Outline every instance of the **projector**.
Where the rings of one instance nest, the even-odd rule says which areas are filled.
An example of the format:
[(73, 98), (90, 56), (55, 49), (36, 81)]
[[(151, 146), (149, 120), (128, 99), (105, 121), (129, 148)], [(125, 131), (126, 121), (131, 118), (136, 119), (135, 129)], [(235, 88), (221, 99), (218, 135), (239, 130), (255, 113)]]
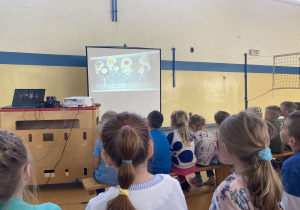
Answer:
[(62, 106), (65, 107), (89, 107), (93, 106), (93, 98), (91, 97), (67, 97), (69, 98), (64, 98), (62, 101)]

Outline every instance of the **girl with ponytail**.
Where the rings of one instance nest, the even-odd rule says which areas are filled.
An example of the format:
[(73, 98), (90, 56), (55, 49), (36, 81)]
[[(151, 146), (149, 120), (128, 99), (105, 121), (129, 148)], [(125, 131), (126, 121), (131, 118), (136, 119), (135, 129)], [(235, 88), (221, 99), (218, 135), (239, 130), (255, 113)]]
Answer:
[(234, 164), (235, 168), (235, 173), (226, 178), (217, 188), (212, 199), (211, 210), (224, 209), (240, 209), (255, 210), (260, 209), (273, 210), (277, 210), (281, 209), (279, 204), (282, 194), (282, 187), (280, 179), (272, 167), (270, 161), (272, 157), (270, 149), (267, 147), (268, 135), (268, 128), (265, 122), (257, 115), (248, 111), (243, 111), (228, 118), (221, 124), (220, 131), (220, 143), (223, 143), (229, 157)]
[(195, 149), (193, 137), (190, 134), (188, 128), (188, 120), (187, 113), (181, 110), (179, 111), (174, 111), (171, 116), (171, 127), (175, 130), (169, 134), (168, 134), (167, 138), (170, 144), (170, 148), (172, 155), (171, 159), (172, 161), (172, 172), (177, 173), (181, 186), (182, 190), (188, 191), (191, 187), (187, 181), (186, 176), (196, 171), (195, 162), (196, 164), (196, 158), (194, 153)]
[(153, 143), (149, 139), (149, 131), (145, 122), (142, 118), (135, 114), (125, 112), (116, 115), (113, 119), (109, 120), (103, 127), (101, 137), (104, 149), (101, 156), (108, 167), (112, 167), (116, 170), (118, 178), (119, 186), (110, 188), (106, 193), (101, 193), (96, 197), (90, 200), (86, 209), (89, 210), (100, 209), (114, 210), (165, 209), (187, 209), (187, 207), (184, 196), (180, 188), (178, 181), (167, 175), (160, 174), (152, 175), (147, 170), (147, 164), (153, 153)]

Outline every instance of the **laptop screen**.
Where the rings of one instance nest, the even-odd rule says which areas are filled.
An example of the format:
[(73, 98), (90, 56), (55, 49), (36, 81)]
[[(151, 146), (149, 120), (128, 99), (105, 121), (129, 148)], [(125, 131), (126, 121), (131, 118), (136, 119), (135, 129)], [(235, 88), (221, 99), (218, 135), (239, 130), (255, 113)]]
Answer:
[(15, 106), (38, 106), (39, 102), (44, 101), (45, 91), (45, 89), (15, 89), (15, 91), (12, 105)]

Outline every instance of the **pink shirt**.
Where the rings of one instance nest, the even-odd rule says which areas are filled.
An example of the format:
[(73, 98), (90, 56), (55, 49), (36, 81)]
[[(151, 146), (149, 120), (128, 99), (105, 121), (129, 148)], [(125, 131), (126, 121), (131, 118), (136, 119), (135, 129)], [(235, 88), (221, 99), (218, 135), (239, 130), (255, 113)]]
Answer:
[(226, 155), (224, 146), (222, 142), (220, 142), (219, 134), (219, 130), (215, 130), (217, 131), (213, 131), (216, 133), (217, 139), (217, 149), (218, 147), (217, 153), (218, 159), (222, 164), (227, 165), (233, 165), (233, 164), (232, 160), (231, 162), (228, 156)]

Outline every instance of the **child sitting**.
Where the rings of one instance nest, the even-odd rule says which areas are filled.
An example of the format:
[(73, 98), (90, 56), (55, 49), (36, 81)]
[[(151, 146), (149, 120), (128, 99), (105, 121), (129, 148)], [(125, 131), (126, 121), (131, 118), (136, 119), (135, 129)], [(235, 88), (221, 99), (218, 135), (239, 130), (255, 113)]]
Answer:
[(285, 101), (281, 103), (280, 106), (281, 112), (281, 116), (285, 117), (283, 118), (286, 119), (287, 114), (291, 113), (295, 111), (296, 111), (297, 107), (298, 106), (294, 103), (290, 101)]
[[(105, 163), (101, 158), (101, 152), (103, 152), (103, 147), (102, 140), (101, 142), (99, 138), (95, 143), (94, 152), (93, 154), (94, 158), (94, 172), (93, 176), (95, 180), (101, 183), (107, 184), (110, 185), (114, 185), (118, 184), (117, 175), (113, 168), (108, 168)], [(100, 123), (100, 134), (101, 136), (102, 129), (105, 123), (109, 120), (116, 116), (117, 113), (113, 111), (107, 111), (102, 115)], [(105, 191), (104, 187), (103, 189), (96, 189), (97, 195), (100, 193)]]
[(27, 184), (31, 178), (33, 184), (34, 194), (33, 198), (36, 200), (35, 196), (36, 192), (36, 186), (35, 177), (32, 168), (32, 162), (31, 155), (29, 150), (21, 138), (14, 133), (9, 131), (4, 130), (0, 130), (0, 197), (0, 209), (5, 209), (12, 210), (16, 209), (29, 210), (60, 210), (60, 207), (54, 204), (50, 203), (46, 203), (39, 205), (30, 205), (23, 201), (23, 194), (27, 192), (31, 195), (27, 188)]
[(270, 160), (272, 160), (271, 152), (266, 143), (268, 139), (268, 135), (267, 126), (263, 119), (256, 115), (248, 111), (243, 111), (226, 119), (221, 125), (220, 130), (220, 140), (226, 145), (224, 145), (235, 167), (235, 173), (227, 177), (217, 188), (213, 196), (210, 210), (227, 209), (247, 209), (251, 210), (258, 209), (278, 210), (281, 209), (279, 204), (282, 193), (282, 186), (280, 182), (280, 179), (272, 167)]
[(108, 121), (103, 128), (101, 137), (103, 144), (104, 150), (101, 155), (103, 159), (108, 167), (114, 167), (118, 174), (118, 180), (120, 185), (116, 187), (111, 187), (107, 192), (101, 193), (96, 197), (90, 200), (87, 206), (86, 210), (102, 210), (106, 209), (111, 210), (124, 209), (129, 210), (138, 209), (173, 209), (186, 210), (187, 207), (184, 195), (177, 180), (168, 175), (162, 174), (152, 175), (147, 170), (147, 164), (153, 153), (153, 143), (149, 139), (149, 133), (148, 128), (144, 120), (135, 114), (125, 112), (119, 114), (114, 118)]
[(265, 110), (265, 120), (269, 122), (267, 124), (270, 130), (275, 129), (275, 134), (274, 136), (270, 135), (272, 137), (270, 140), (270, 148), (272, 153), (278, 154), (282, 154), (284, 150), (285, 145), (281, 142), (280, 135), (280, 131), (281, 123), (278, 121), (277, 120), (280, 116), (281, 111), (279, 106), (267, 106)]
[[(297, 107), (298, 106), (294, 103), (290, 101), (285, 101), (280, 104), (281, 114), (281, 116), (283, 116), (285, 121), (287, 114), (291, 113), (295, 111), (296, 111)], [(291, 148), (287, 145), (285, 145), (285, 150), (291, 150)], [(282, 161), (286, 160), (286, 158), (284, 157), (279, 159)]]
[(300, 110), (300, 102), (295, 102), (293, 103), (297, 106), (296, 110)]
[[(189, 122), (189, 127), (193, 130), (193, 134), (195, 143), (195, 147), (197, 160), (197, 165), (205, 166), (210, 165), (215, 165), (219, 164), (219, 162), (217, 156), (217, 139), (216, 134), (212, 132), (207, 130), (206, 128), (205, 119), (201, 116), (200, 116), (196, 114), (190, 117)], [(190, 182), (194, 184), (199, 187), (203, 186), (203, 183), (202, 178), (200, 172), (196, 172), (195, 174), (196, 176), (190, 178)], [(213, 170), (209, 170), (205, 173), (207, 173), (207, 177), (209, 178), (205, 183), (204, 181), (204, 185), (215, 185), (216, 183), (216, 179), (215, 179)]]
[(280, 132), (281, 141), (291, 147), (294, 154), (293, 156), (289, 158), (283, 163), (281, 176), (284, 189), (282, 200), (281, 204), (284, 209), (299, 209), (300, 203), (300, 144), (300, 111), (296, 111), (287, 115)]
[(253, 107), (249, 107), (248, 110), (254, 113), (260, 117), (262, 117), (262, 111), (260, 107), (256, 106), (251, 106)]
[(196, 158), (194, 152), (195, 150), (194, 141), (188, 130), (187, 122), (188, 118), (185, 111), (179, 110), (181, 111), (174, 111), (171, 116), (171, 127), (175, 130), (166, 136), (169, 142), (172, 155), (172, 172), (177, 173), (181, 186), (182, 190), (188, 191), (191, 187), (187, 181), (185, 176), (195, 172), (196, 168), (195, 164), (196, 162)]
[(215, 134), (217, 137), (217, 146), (218, 150), (217, 155), (219, 162), (223, 164), (224, 165), (233, 165), (232, 161), (229, 158), (225, 151), (224, 145), (223, 142), (220, 142), (219, 133), (219, 129), (221, 125), (221, 124), (226, 118), (230, 117), (230, 114), (228, 112), (222, 111), (218, 111), (214, 116), (214, 117), (216, 124), (217, 130), (213, 132), (217, 133)]
[(148, 116), (146, 122), (150, 129), (150, 135), (151, 133), (150, 139), (152, 139), (154, 148), (154, 152), (153, 157), (149, 160), (148, 165), (149, 171), (153, 174), (168, 174), (171, 170), (172, 167), (171, 160), (170, 146), (167, 138), (165, 134), (158, 130), (162, 125), (164, 119), (162, 114), (158, 111), (153, 111), (148, 114)]

